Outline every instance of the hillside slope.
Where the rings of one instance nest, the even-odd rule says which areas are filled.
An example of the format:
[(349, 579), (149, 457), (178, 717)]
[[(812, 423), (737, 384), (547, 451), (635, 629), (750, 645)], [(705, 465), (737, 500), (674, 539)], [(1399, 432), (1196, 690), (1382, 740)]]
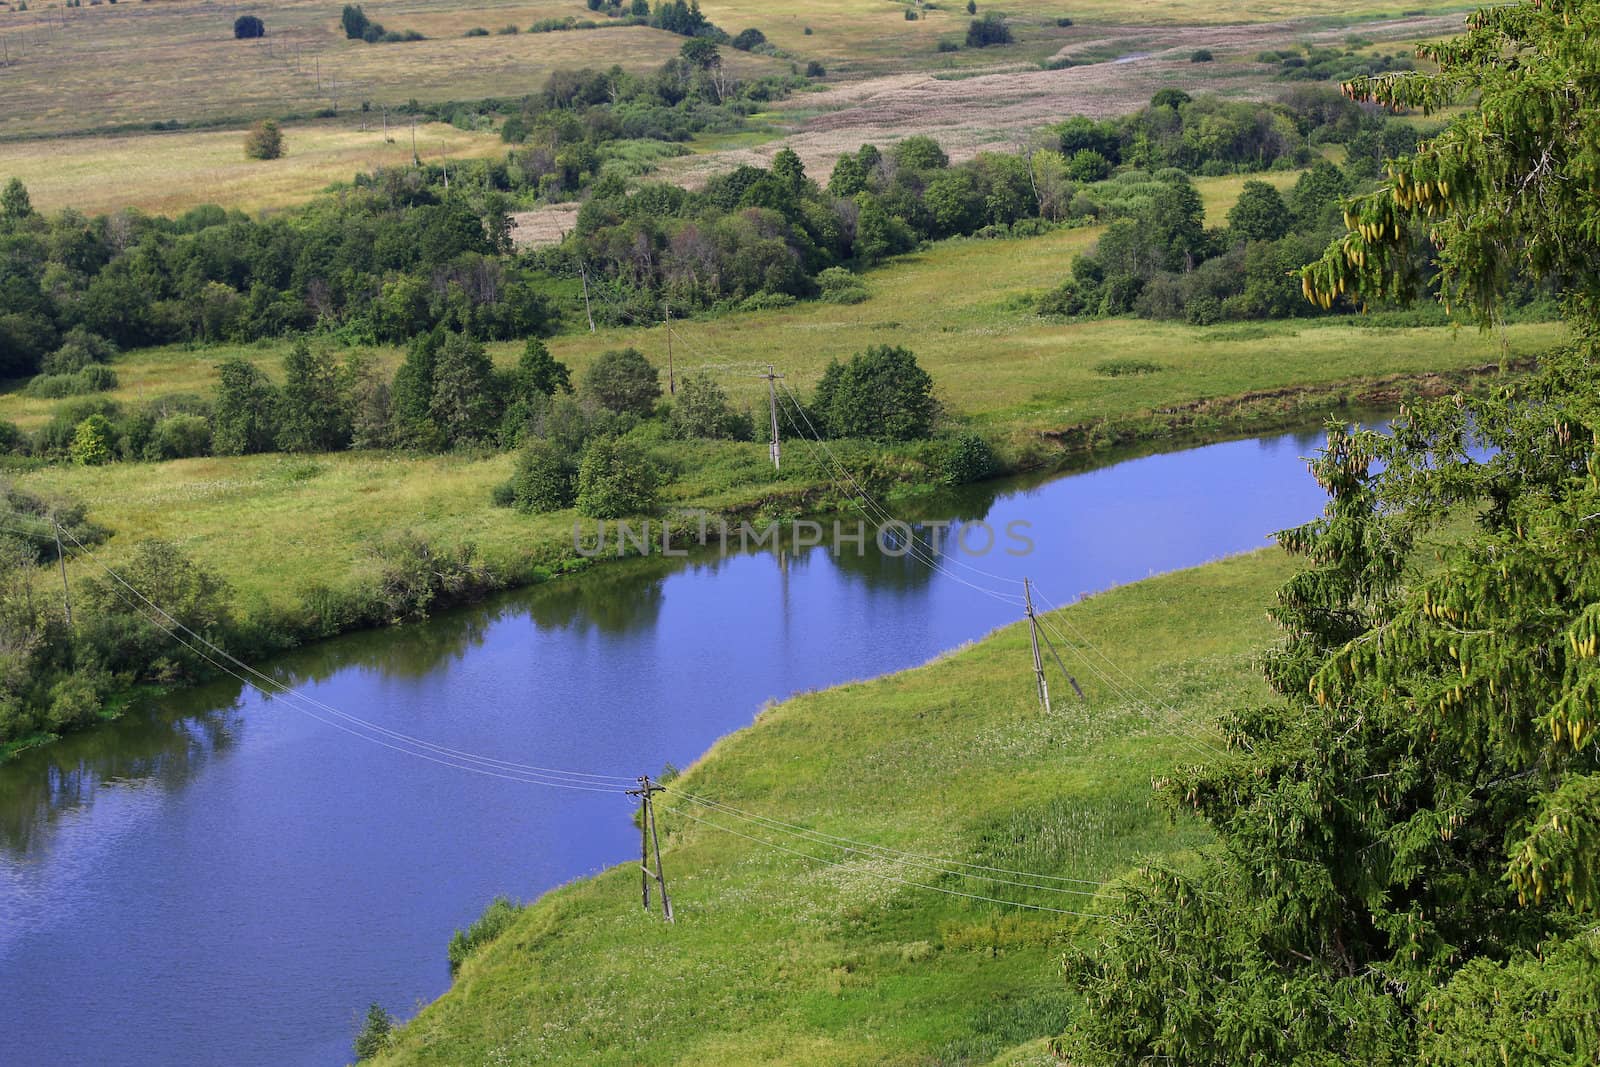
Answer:
[[(670, 795), (661, 804), (666, 869), (678, 921), (670, 926), (641, 910), (636, 862), (555, 891), (523, 912), (509, 931), (466, 962), (453, 989), (406, 1027), (383, 1062), (391, 1064), (534, 1063), (986, 1063), (1062, 1030), (1072, 1009), (1055, 962), (1082, 925), (1075, 915), (1002, 906), (954, 894), (971, 893), (1070, 911), (1093, 910), (1094, 897), (1035, 891), (830, 847)], [(1175, 762), (1207, 751), (1192, 740), (1218, 712), (1265, 697), (1252, 658), (1274, 636), (1262, 610), (1293, 564), (1270, 550), (1123, 587), (1047, 617), (1067, 637), (1087, 640), (1172, 709), (1159, 712), (1106, 683), (1107, 661), (1075, 653), (1069, 660), (1088, 697), (1079, 703), (1059, 680), (1054, 712), (1046, 716), (1035, 700), (1026, 628), (1016, 625), (916, 670), (795, 698), (759, 715), (754, 725), (725, 739), (670, 787), (830, 835), (969, 863), (1091, 881), (1111, 880), (1145, 855), (1179, 853), (1207, 837), (1196, 822), (1171, 823), (1151, 806), (1150, 780)]]

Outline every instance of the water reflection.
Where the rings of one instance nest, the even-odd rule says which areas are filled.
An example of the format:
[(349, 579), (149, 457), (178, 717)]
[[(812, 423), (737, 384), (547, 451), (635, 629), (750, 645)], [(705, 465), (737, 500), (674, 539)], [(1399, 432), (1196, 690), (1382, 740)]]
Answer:
[[(0, 1027), (17, 1062), (335, 1064), (347, 1058), (350, 1014), (374, 998), (401, 1014), (445, 988), (444, 943), (498, 891), (526, 897), (629, 855), (637, 846), (626, 798), (545, 790), (460, 773), (366, 744), (233, 681), (148, 699), (118, 722), (31, 753), (0, 769), (0, 988)], [(263, 669), (328, 704), (400, 732), (505, 760), (630, 775), (688, 763), (773, 698), (914, 665), (1019, 617), (1015, 602), (972, 586), (1013, 589), (1025, 574), (1064, 603), (1077, 594), (1261, 545), (1269, 531), (1313, 516), (1323, 496), (1304, 472), (1305, 436), (1281, 436), (1141, 459), (1074, 477), (1030, 477), (896, 504), (906, 519), (1029, 524), (1038, 549), (1025, 559), (994, 551), (937, 574), (913, 555), (879, 552), (870, 524), (863, 550), (756, 548), (627, 561), (439, 615), (425, 624), (348, 636), (281, 657)], [(226, 1013), (213, 1009), (218, 989), (236, 998)]]

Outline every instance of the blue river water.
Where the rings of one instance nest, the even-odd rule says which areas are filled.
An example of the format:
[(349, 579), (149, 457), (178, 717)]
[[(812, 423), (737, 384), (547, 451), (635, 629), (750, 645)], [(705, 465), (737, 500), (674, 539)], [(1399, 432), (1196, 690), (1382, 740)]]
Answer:
[[(467, 773), (371, 744), (235, 683), (217, 683), (161, 698), (108, 726), (30, 753), (0, 768), (0, 1063), (24, 1064), (328, 1066), (347, 1062), (358, 1017), (372, 1000), (405, 1017), (447, 988), (446, 942), (498, 892), (524, 899), (637, 854), (625, 796), (548, 788)], [(1015, 581), (1027, 575), (1054, 602), (1268, 544), (1271, 532), (1316, 516), (1324, 500), (1302, 461), (1321, 445), (1320, 433), (1217, 443), (1028, 483), (1000, 483), (923, 505), (923, 517), (987, 521), (1002, 541), (986, 556), (952, 556), (991, 575), (843, 546), (623, 563), (439, 616), (421, 625), (330, 640), (266, 666), (320, 701), (397, 731), (500, 759), (619, 775), (653, 774), (692, 762), (718, 738), (749, 723), (764, 703), (802, 691), (912, 666), (1018, 618)], [(1023, 557), (1004, 553), (1006, 525), (1021, 522), (1035, 549)]]

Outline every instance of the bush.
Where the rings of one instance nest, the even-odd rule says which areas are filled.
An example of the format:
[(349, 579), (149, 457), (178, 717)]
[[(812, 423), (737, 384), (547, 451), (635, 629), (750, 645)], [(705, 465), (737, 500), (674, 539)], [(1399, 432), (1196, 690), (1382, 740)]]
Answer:
[(31, 397), (53, 399), (87, 394), (115, 389), (118, 383), (117, 375), (109, 368), (95, 363), (74, 373), (62, 374), (42, 374), (31, 380), (25, 390), (25, 394)]
[[(121, 583), (113, 579), (89, 578), (79, 586), (85, 607), (79, 625), (80, 645), (92, 664), (114, 674), (124, 674), (136, 680), (163, 681), (199, 676), (207, 667), (199, 654), (173, 644), (167, 630), (152, 619), (139, 602), (131, 602)], [(170, 542), (152, 539), (138, 542), (121, 569), (121, 579), (164, 612), (174, 622), (215, 644), (224, 645), (233, 620), (229, 604), (230, 588), (219, 576), (195, 562)]]
[(960, 46), (957, 42), (946, 39), (942, 39), (937, 43), (936, 50), (940, 53), (953, 53), (960, 51)]
[(521, 910), (521, 906), (509, 898), (497, 895), (491, 902), (482, 915), (464, 931), (457, 930), (448, 945), (448, 960), (450, 973), (453, 978), (463, 963), (480, 948), (492, 941), (511, 925)]
[(742, 31), (734, 37), (730, 43), (734, 49), (748, 52), (766, 45), (768, 43), (767, 39), (759, 29), (750, 28)]
[(75, 327), (66, 334), (60, 346), (44, 357), (40, 368), (43, 373), (53, 375), (72, 374), (94, 364), (110, 362), (118, 353), (117, 346), (104, 338), (81, 327)]
[(875, 346), (853, 356), (848, 363), (829, 362), (812, 402), (826, 432), (833, 437), (857, 437), (903, 441), (924, 438), (930, 435), (938, 407), (932, 393), (932, 379), (917, 363), (911, 350), (888, 346)]
[(1102, 361), (1095, 364), (1092, 369), (1102, 377), (1117, 377), (1138, 376), (1156, 373), (1166, 368), (1161, 364), (1145, 360), (1123, 358)]
[(1013, 36), (1001, 15), (991, 12), (978, 19), (972, 20), (967, 31), (966, 42), (968, 47), (980, 48), (1011, 43)]
[(1213, 54), (1210, 50), (1204, 49), (1197, 49), (1191, 55), (1189, 60), (1193, 63), (1213, 62), (1214, 58)]
[(1076, 182), (1087, 183), (1101, 181), (1109, 177), (1112, 171), (1112, 163), (1101, 153), (1092, 149), (1086, 148), (1077, 151), (1068, 159), (1066, 168), (1068, 176)]
[(81, 466), (99, 466), (111, 461), (111, 423), (104, 415), (94, 414), (79, 423), (74, 433), (69, 451), (73, 462)]
[(1084, 314), (1089, 308), (1076, 283), (1069, 278), (1059, 286), (1037, 298), (1035, 302), (1035, 311), (1042, 316), (1067, 317)]
[(634, 348), (606, 351), (592, 364), (584, 376), (582, 386), (583, 394), (611, 412), (649, 416), (661, 395), (658, 371)]
[(489, 29), (482, 27), (474, 27), (464, 32), (463, 37), (469, 38), (480, 37), (486, 37), (490, 36)]
[(821, 299), (826, 302), (844, 305), (856, 304), (868, 300), (869, 294), (859, 276), (842, 267), (828, 267), (817, 276), (817, 282), (821, 291)]
[(535, 438), (526, 444), (518, 454), (510, 483), (510, 505), (525, 513), (548, 512), (570, 507), (575, 501), (577, 465), (572, 451), (559, 442), (551, 439)]
[(733, 440), (748, 439), (753, 433), (749, 418), (734, 412), (723, 389), (707, 372), (688, 374), (680, 383), (670, 416), (669, 425), (674, 435), (681, 438), (724, 439)]
[(941, 480), (947, 485), (954, 486), (969, 484), (991, 478), (998, 471), (999, 463), (991, 447), (983, 437), (974, 432), (968, 431), (959, 435), (948, 444), (940, 465)]
[(805, 67), (805, 76), (809, 78), (822, 78), (826, 76), (826, 69), (822, 63), (815, 60), (810, 60)]
[(579, 513), (591, 518), (612, 519), (648, 513), (656, 509), (660, 473), (637, 442), (611, 437), (600, 437), (591, 442), (585, 450), (579, 467), (576, 503)]
[(247, 135), (244, 145), (244, 153), (247, 159), (266, 161), (280, 158), (285, 150), (285, 141), (278, 123), (269, 119), (256, 123)]
[(82, 673), (74, 673), (55, 683), (49, 691), (49, 707), (46, 717), (47, 727), (53, 732), (62, 732), (87, 726), (95, 720), (101, 705), (100, 689), (90, 677)]
[(341, 23), (347, 39), (358, 40), (365, 39), (365, 35), (372, 24), (365, 14), (360, 5), (346, 4), (343, 9), (341, 16)]
[(907, 21), (917, 21), (919, 17), (917, 11), (912, 7), (907, 7), (904, 11), (904, 19)]
[(440, 548), (418, 534), (405, 532), (379, 543), (372, 551), (378, 566), (377, 597), (381, 611), (390, 622), (426, 618), (430, 609), (448, 606), (485, 587), (489, 576), (487, 570), (477, 558), (477, 547), (469, 541), (452, 548)]
[(1060, 28), (1065, 28), (1073, 26), (1073, 20), (1069, 17), (1058, 17), (1055, 21), (1055, 25)]
[(236, 39), (252, 39), (265, 37), (265, 28), (263, 20), (256, 16), (250, 15), (245, 15), (237, 18), (233, 25), (233, 34)]
[(149, 441), (144, 450), (144, 458), (152, 460), (168, 460), (201, 456), (208, 454), (211, 448), (211, 428), (208, 419), (196, 414), (174, 414), (156, 422)]
[(1190, 325), (1205, 326), (1214, 324), (1222, 319), (1222, 305), (1218, 298), (1205, 294), (1190, 297), (1185, 306), (1185, 319)]
[(395, 1027), (392, 1017), (378, 1003), (373, 1002), (369, 1007), (362, 1026), (352, 1044), (357, 1062), (369, 1060), (381, 1053), (389, 1044), (392, 1039)]

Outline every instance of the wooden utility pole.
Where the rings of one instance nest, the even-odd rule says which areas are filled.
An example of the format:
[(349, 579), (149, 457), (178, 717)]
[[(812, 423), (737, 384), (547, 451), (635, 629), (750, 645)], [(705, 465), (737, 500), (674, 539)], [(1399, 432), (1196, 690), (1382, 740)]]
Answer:
[(1043, 669), (1039, 646), (1038, 622), (1031, 597), (1031, 585), (1029, 579), (1024, 578), (1024, 586), (1026, 615), (1029, 623), (1033, 662), (1040, 701), (1045, 713), (1051, 712), (1047, 680)]
[(64, 551), (61, 536), (61, 529), (59, 523), (52, 520), (55, 541), (58, 557), (58, 561), (63, 588), (63, 597), (65, 620), (70, 630), (73, 626), (72, 608), (70, 598), (70, 589), (68, 584)]
[(775, 373), (773, 366), (769, 364), (767, 374), (759, 376), (767, 379), (769, 386), (769, 406), (771, 421), (771, 432), (770, 457), (776, 470), (780, 469), (780, 452), (779, 425), (776, 410), (775, 381), (785, 377)]
[[(669, 923), (675, 923), (663, 867), (652, 797), (655, 793), (663, 791), (663, 787), (655, 783), (647, 776), (642, 776), (638, 779), (640, 788), (627, 791), (628, 795), (640, 797), (641, 857), (641, 878), (643, 907), (648, 910), (650, 906), (650, 882), (653, 877), (660, 890), (664, 920)], [(654, 871), (651, 870), (650, 859), (653, 850), (654, 856)]]
[(670, 301), (664, 301), (667, 350), (669, 370), (669, 395), (675, 395), (675, 378), (673, 364), (672, 338), (670, 314)]
[(580, 274), (582, 279), (587, 321), (591, 333), (595, 332), (595, 325), (593, 320), (587, 278), (587, 271), (586, 266), (580, 268)]

